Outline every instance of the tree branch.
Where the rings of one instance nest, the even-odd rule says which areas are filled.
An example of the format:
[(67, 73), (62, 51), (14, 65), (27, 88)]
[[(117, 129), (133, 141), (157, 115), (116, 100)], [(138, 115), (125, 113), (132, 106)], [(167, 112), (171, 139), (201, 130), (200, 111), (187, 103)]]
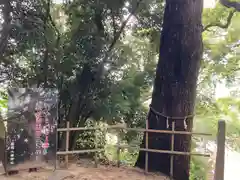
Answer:
[[(50, 9), (51, 1), (49, 0), (46, 1), (42, 0), (42, 6), (45, 10), (46, 11), (43, 16), (43, 20), (44, 38), (44, 42), (45, 48), (44, 53), (43, 60), (40, 67), (43, 75), (43, 79), (41, 78), (38, 78), (37, 87), (39, 87), (43, 81), (44, 85), (43, 83), (44, 88), (46, 88), (48, 84), (47, 82), (48, 78), (48, 63), (49, 49), (48, 40), (46, 36), (46, 34), (48, 26), (48, 21), (50, 14)], [(41, 77), (41, 75), (39, 76)]]
[[(46, 34), (47, 24), (49, 23), (53, 28), (55, 32), (57, 37), (56, 38), (55, 48), (58, 48), (61, 36), (61, 34), (56, 25), (53, 19), (52, 18), (50, 11), (51, 1), (49, 0), (45, 1), (47, 2), (43, 1), (42, 0), (43, 5), (46, 10), (46, 12), (44, 18), (44, 30)], [(46, 48), (44, 53), (43, 64), (44, 82), (44, 87), (48, 86), (47, 85), (48, 67), (48, 58), (50, 50), (49, 47), (47, 38), (45, 35), (45, 48)]]
[(10, 0), (6, 1), (4, 1), (0, 4), (3, 5), (2, 11), (3, 15), (3, 19), (4, 21), (2, 27), (1, 35), (0, 40), (0, 56), (2, 57), (4, 52), (7, 45), (8, 38), (9, 36), (9, 32), (10, 32), (12, 28), (11, 21), (12, 17), (11, 19), (11, 13), (10, 15), (12, 8), (10, 2)]
[(111, 15), (113, 27), (113, 36), (116, 36), (116, 31), (117, 33), (116, 27), (116, 23), (113, 11), (111, 8)]
[(227, 0), (220, 0), (220, 3), (224, 6), (228, 8), (233, 8), (237, 11), (240, 12), (240, 3), (238, 2)]
[(101, 75), (103, 71), (104, 65), (107, 63), (109, 55), (112, 50), (116, 44), (120, 37), (123, 31), (130, 19), (136, 12), (142, 1), (143, 0), (139, 0), (136, 5), (130, 13), (126, 19), (122, 24), (119, 31), (117, 32), (116, 33), (114, 37), (112, 42), (108, 48), (104, 57), (103, 58), (102, 62), (99, 65), (96, 72), (97, 72), (95, 76), (97, 78), (101, 78)]
[(50, 11), (50, 5), (51, 1), (48, 0), (47, 2), (43, 1), (42, 2), (46, 9), (45, 20), (44, 24), (45, 23), (46, 25), (48, 19), (51, 26), (52, 24), (53, 29), (54, 29), (57, 36), (56, 47), (58, 47), (58, 42), (59, 44), (61, 34), (52, 17)]
[(236, 48), (240, 47), (240, 41), (236, 43), (232, 46), (232, 48)]
[(208, 30), (213, 27), (217, 27), (221, 28), (226, 29), (230, 26), (232, 18), (233, 18), (234, 14), (236, 11), (236, 10), (232, 11), (231, 11), (228, 16), (227, 19), (226, 23), (224, 24), (220, 23), (220, 22), (209, 24), (204, 27), (202, 32), (206, 31), (207, 30)]
[(130, 19), (136, 12), (139, 6), (142, 1), (143, 0), (139, 0), (136, 5), (135, 7), (130, 13), (127, 18), (122, 24), (119, 31), (117, 32), (112, 42), (109, 47), (107, 52), (110, 52), (112, 50), (116, 43), (123, 31)]
[[(103, 57), (101, 62), (97, 65), (96, 70), (93, 76), (94, 76), (94, 82), (92, 82), (92, 88), (97, 86), (98, 82), (99, 84), (101, 79), (104, 71), (104, 65), (108, 62), (108, 58), (110, 53), (113, 49), (120, 37), (131, 17), (135, 14), (138, 9), (140, 5), (143, 0), (139, 0), (136, 5), (130, 13), (126, 19), (122, 24), (118, 32), (116, 32), (116, 33), (111, 44), (109, 45), (107, 50), (105, 52), (104, 57)], [(96, 92), (96, 88), (94, 88), (94, 92), (89, 96), (91, 96), (93, 97)]]

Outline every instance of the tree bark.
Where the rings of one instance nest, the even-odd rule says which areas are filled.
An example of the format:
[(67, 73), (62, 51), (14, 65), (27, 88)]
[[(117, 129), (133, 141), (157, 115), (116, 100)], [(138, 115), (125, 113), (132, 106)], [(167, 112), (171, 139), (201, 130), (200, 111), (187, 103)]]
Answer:
[(237, 11), (240, 12), (240, 2), (227, 0), (220, 0), (220, 3), (224, 6), (228, 8), (233, 8)]
[[(159, 61), (158, 61), (151, 105), (151, 107), (163, 115), (157, 114), (150, 109), (148, 117), (150, 129), (157, 129), (162, 130), (171, 129), (171, 121), (175, 121), (175, 128), (179, 131), (192, 131), (192, 118), (186, 118), (187, 129), (185, 129), (184, 121), (185, 117), (193, 114), (194, 110), (196, 94), (197, 80), (200, 67), (200, 63), (202, 55), (202, 27), (201, 20), (203, 5), (203, 0), (183, 0), (179, 1), (173, 0), (166, 0), (163, 27), (161, 34), (160, 45), (160, 50)], [(167, 154), (153, 153), (149, 153), (149, 171), (159, 171), (167, 175), (170, 175), (170, 156)], [(178, 180), (189, 180), (190, 157), (186, 156), (180, 156), (174, 155), (173, 179)], [(170, 150), (171, 136), (165, 134), (149, 133), (149, 149), (153, 149)], [(190, 151), (191, 147), (191, 137), (184, 135), (175, 135), (174, 150), (186, 152)], [(136, 166), (144, 169), (145, 161), (145, 152), (140, 151)], [(168, 118), (170, 126), (168, 128), (166, 115), (170, 117)], [(144, 138), (141, 147), (145, 147), (145, 140)], [(180, 117), (178, 118), (169, 118), (171, 117)]]
[(11, 19), (12, 21), (11, 14), (12, 9), (11, 5), (11, 1), (10, 0), (8, 1), (4, 1), (0, 2), (0, 5), (2, 5), (2, 16), (4, 17), (2, 17), (4, 21), (2, 25), (2, 27), (0, 39), (0, 56), (3, 57), (5, 50), (7, 46), (9, 35), (10, 32), (12, 28)]

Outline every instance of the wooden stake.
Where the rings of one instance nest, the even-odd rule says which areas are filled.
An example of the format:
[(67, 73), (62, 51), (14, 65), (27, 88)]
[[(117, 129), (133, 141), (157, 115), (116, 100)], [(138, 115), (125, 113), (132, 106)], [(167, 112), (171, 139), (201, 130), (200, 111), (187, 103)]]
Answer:
[[(174, 155), (172, 154), (170, 154), (170, 177), (172, 180), (173, 176), (173, 169), (174, 159)], [(174, 151), (174, 134), (171, 134), (171, 151)], [(172, 121), (172, 131), (175, 131), (175, 121)]]
[(117, 166), (120, 167), (120, 133), (118, 133), (117, 140)]
[(70, 125), (69, 121), (67, 121), (67, 125), (66, 138), (66, 147), (65, 162), (66, 168), (68, 168), (69, 158), (68, 158), (69, 144), (69, 137), (70, 129), (69, 131)]
[[(145, 146), (148, 151), (148, 131), (149, 125), (148, 122), (149, 124), (148, 119), (147, 117), (146, 122), (146, 128), (147, 132), (146, 130), (145, 134), (146, 132), (145, 137)], [(145, 152), (145, 173), (148, 173), (148, 152), (149, 151)]]
[(214, 180), (224, 180), (224, 172), (225, 154), (225, 137), (226, 125), (224, 120), (219, 120), (218, 125), (217, 143), (217, 150), (216, 163), (215, 167)]
[[(99, 152), (95, 151), (94, 159), (95, 163), (95, 167), (97, 168), (98, 167), (98, 163), (97, 154)], [(98, 148), (97, 143), (97, 130), (95, 130), (95, 134), (94, 132), (95, 137), (94, 141), (95, 149), (97, 149)], [(95, 123), (95, 127), (97, 127), (96, 124), (98, 123)]]

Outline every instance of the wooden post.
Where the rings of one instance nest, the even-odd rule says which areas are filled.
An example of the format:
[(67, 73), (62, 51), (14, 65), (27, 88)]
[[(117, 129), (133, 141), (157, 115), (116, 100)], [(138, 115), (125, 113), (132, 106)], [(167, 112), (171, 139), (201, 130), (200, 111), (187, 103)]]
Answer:
[[(145, 137), (145, 147), (148, 151), (148, 131), (149, 125), (148, 118), (146, 120), (146, 128), (147, 132), (146, 130), (145, 134), (146, 132)], [(147, 150), (145, 153), (145, 173), (148, 173), (148, 152)]]
[[(94, 142), (95, 150), (98, 148), (97, 143), (97, 129), (95, 129), (94, 137), (95, 136)], [(94, 159), (95, 163), (95, 167), (97, 168), (98, 167), (98, 163), (97, 154), (99, 152), (95, 151)], [(96, 124), (98, 123), (95, 123), (95, 127), (97, 127)]]
[[(173, 176), (173, 168), (174, 160), (174, 156), (172, 153), (170, 156), (170, 177), (172, 180)], [(174, 151), (174, 134), (171, 134), (171, 151)], [(172, 130), (174, 133), (175, 129), (175, 121), (172, 121)]]
[(120, 134), (118, 131), (117, 135), (118, 133), (117, 140), (117, 167), (120, 167)]
[(217, 142), (217, 148), (216, 163), (215, 167), (214, 180), (224, 180), (224, 170), (225, 148), (225, 139), (226, 125), (224, 120), (219, 120), (218, 125)]
[(65, 164), (67, 169), (68, 167), (69, 159), (68, 158), (69, 144), (69, 139), (70, 129), (69, 131), (70, 126), (70, 122), (68, 121), (67, 120), (67, 124), (66, 139), (66, 152), (67, 152), (65, 156)]
[[(58, 140), (59, 136), (58, 138), (59, 132), (57, 131), (58, 127), (57, 125), (56, 130), (56, 145), (55, 150), (56, 152), (55, 157), (54, 170), (54, 171), (57, 170), (58, 160), (58, 155), (57, 155), (59, 143), (58, 145)], [(59, 167), (60, 165), (60, 160), (59, 162)]]

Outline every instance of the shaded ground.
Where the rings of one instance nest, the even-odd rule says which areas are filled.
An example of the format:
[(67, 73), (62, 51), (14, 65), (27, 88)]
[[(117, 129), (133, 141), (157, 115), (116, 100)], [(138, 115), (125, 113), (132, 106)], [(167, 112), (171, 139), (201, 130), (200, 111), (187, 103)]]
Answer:
[(159, 175), (150, 173), (146, 174), (142, 171), (142, 170), (134, 168), (126, 167), (122, 167), (118, 168), (113, 166), (107, 166), (99, 165), (98, 169), (93, 167), (94, 166), (84, 164), (84, 165), (81, 163), (77, 164), (71, 164), (68, 170), (58, 170), (54, 172), (50, 171), (47, 171), (43, 169), (38, 172), (30, 173), (22, 171), (19, 174), (7, 177), (5, 176), (0, 176), (0, 180), (55, 180), (124, 180), (169, 180), (165, 176), (158, 174)]

